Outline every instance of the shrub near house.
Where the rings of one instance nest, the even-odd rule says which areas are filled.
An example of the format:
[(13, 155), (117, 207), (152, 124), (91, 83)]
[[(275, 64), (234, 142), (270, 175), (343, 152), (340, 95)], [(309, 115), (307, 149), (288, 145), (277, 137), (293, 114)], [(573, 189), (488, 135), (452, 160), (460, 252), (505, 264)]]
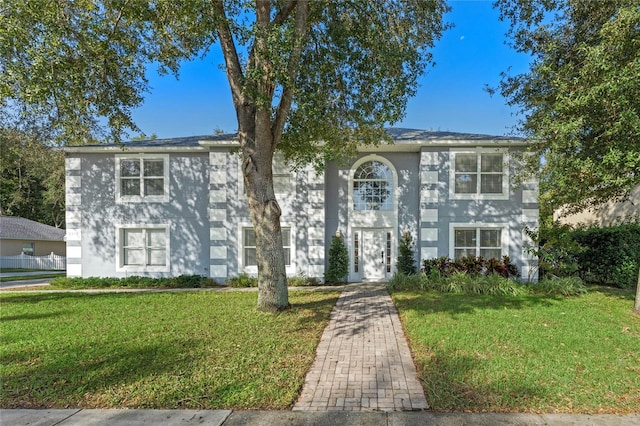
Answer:
[(541, 229), (540, 236), (541, 243), (537, 254), (540, 259), (541, 276), (557, 276), (562, 277), (577, 276), (588, 282), (609, 285), (622, 288), (632, 287), (636, 284), (640, 265), (640, 223), (629, 223), (617, 226), (604, 228), (591, 227), (575, 229), (568, 225), (561, 225), (557, 224)]

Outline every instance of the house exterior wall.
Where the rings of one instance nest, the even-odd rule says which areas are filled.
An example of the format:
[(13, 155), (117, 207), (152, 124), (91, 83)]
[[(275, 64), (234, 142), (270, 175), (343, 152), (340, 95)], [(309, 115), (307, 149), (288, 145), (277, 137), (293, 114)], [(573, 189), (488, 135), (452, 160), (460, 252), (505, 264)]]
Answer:
[(640, 220), (640, 185), (637, 185), (631, 192), (628, 200), (620, 202), (611, 201), (603, 204), (596, 207), (587, 209), (581, 212), (573, 214), (566, 214), (562, 207), (554, 212), (554, 220), (562, 224), (575, 226), (584, 225), (592, 225), (600, 227), (605, 227), (612, 226), (629, 221)]
[[(183, 153), (169, 155), (169, 202), (116, 202), (116, 154), (83, 154), (66, 159), (67, 191), (67, 276), (108, 276), (123, 277), (129, 275), (172, 276), (187, 274), (209, 275), (209, 220), (208, 216), (209, 190), (207, 183), (209, 179), (208, 159), (206, 154), (189, 154)], [(165, 270), (130, 271), (117, 265), (118, 249), (117, 237), (118, 229), (129, 226), (146, 227), (152, 225), (167, 226), (169, 246), (169, 262)]]
[[(247, 266), (244, 258), (242, 237), (244, 228), (253, 228), (244, 193), (243, 179), (240, 169), (240, 158), (237, 154), (222, 150), (215, 150), (209, 154), (210, 174), (209, 213), (210, 225), (210, 269), (212, 278), (221, 281), (228, 277), (245, 273), (256, 275), (258, 269), (254, 266)], [(291, 261), (286, 274), (322, 278), (324, 273), (324, 257), (325, 248), (323, 240), (325, 231), (324, 216), (324, 178), (309, 167), (294, 171), (290, 170), (277, 158), (273, 171), (290, 175), (289, 180), (291, 192), (275, 194), (282, 211), (281, 226), (291, 230)]]
[[(420, 261), (443, 256), (453, 258), (453, 228), (458, 227), (499, 227), (508, 234), (504, 237), (503, 252), (509, 256), (521, 272), (523, 280), (537, 281), (537, 260), (526, 254), (526, 249), (532, 242), (526, 234), (525, 228), (534, 229), (538, 228), (538, 183), (534, 180), (525, 181), (518, 188), (513, 185), (513, 177), (517, 164), (505, 150), (509, 160), (509, 176), (508, 199), (455, 199), (452, 195), (451, 183), (452, 165), (452, 154), (457, 148), (423, 148), (420, 153)], [(479, 146), (468, 151), (487, 149)]]
[[(536, 280), (536, 261), (526, 254), (527, 239), (524, 229), (538, 227), (538, 184), (534, 181), (525, 182), (518, 188), (509, 185), (506, 194), (491, 198), (481, 196), (461, 197), (452, 191), (454, 156), (462, 152), (501, 152), (508, 161), (506, 180), (512, 179), (517, 164), (511, 159), (506, 145), (464, 146), (448, 143), (422, 145), (370, 150), (342, 163), (328, 162), (322, 174), (309, 167), (291, 171), (277, 157), (273, 172), (281, 179), (276, 196), (282, 210), (281, 225), (290, 232), (288, 276), (301, 275), (322, 279), (328, 264), (327, 255), (332, 236), (339, 232), (344, 236), (350, 258), (348, 281), (368, 279), (389, 279), (395, 270), (399, 241), (405, 231), (413, 236), (416, 261), (443, 256), (453, 257), (454, 233), (456, 228), (501, 229), (502, 253), (509, 255), (526, 279)], [(226, 146), (192, 146), (177, 150), (157, 148), (151, 152), (142, 153), (117, 151), (69, 152), (66, 162), (67, 224), (67, 276), (125, 276), (129, 275), (170, 276), (193, 274), (208, 276), (223, 284), (226, 278), (245, 273), (257, 275), (257, 267), (251, 264), (243, 236), (252, 226), (246, 202), (238, 152)], [(119, 180), (117, 163), (128, 156), (165, 159), (168, 169), (165, 186), (168, 197), (152, 201), (126, 200), (118, 196)], [(393, 181), (392, 202), (386, 210), (363, 211), (354, 206), (354, 172), (370, 160), (387, 166)], [(133, 270), (123, 264), (125, 231), (141, 228), (147, 233), (166, 237), (166, 265)], [(373, 275), (371, 267), (382, 267), (380, 275)]]

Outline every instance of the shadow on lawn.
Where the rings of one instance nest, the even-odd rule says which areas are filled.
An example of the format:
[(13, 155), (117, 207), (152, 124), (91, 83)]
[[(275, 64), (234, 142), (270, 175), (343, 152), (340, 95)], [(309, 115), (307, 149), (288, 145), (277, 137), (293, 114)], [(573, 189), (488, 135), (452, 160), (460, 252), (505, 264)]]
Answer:
[(446, 293), (414, 292), (399, 293), (394, 292), (393, 302), (400, 311), (407, 310), (413, 310), (425, 313), (438, 313), (442, 312), (454, 315), (472, 313), (479, 310), (492, 309), (496, 310), (511, 309), (523, 309), (538, 305), (549, 306), (562, 302), (563, 298), (559, 296), (536, 295), (516, 296), (450, 294)]
[(532, 383), (524, 374), (505, 376), (495, 380), (484, 383), (478, 383), (473, 381), (474, 371), (482, 370), (483, 361), (480, 356), (469, 356), (453, 355), (445, 351), (439, 350), (433, 356), (418, 361), (418, 369), (424, 372), (423, 386), (427, 398), (433, 410), (440, 411), (475, 411), (484, 408), (500, 411), (510, 411), (515, 407), (534, 406), (536, 401), (544, 401), (554, 398), (549, 389), (537, 383)]
[[(119, 398), (115, 395), (110, 395), (110, 390), (123, 389), (146, 378), (176, 371), (185, 364), (183, 349), (193, 342), (184, 341), (160, 342), (137, 346), (129, 342), (102, 349), (93, 348), (88, 344), (78, 344), (44, 353), (34, 358), (33, 350), (25, 349), (13, 352), (2, 358), (6, 364), (32, 362), (30, 367), (20, 369), (20, 373), (7, 374), (3, 377), (2, 406), (6, 408), (84, 407), (88, 408), (106, 406), (126, 405), (127, 401), (104, 401), (105, 397)], [(131, 393), (123, 391), (122, 396), (127, 397)]]

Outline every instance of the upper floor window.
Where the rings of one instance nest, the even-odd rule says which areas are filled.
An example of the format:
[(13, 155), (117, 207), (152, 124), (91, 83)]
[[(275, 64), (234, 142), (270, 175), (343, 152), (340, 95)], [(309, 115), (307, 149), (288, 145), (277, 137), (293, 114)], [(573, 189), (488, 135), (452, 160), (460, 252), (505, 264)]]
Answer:
[(505, 153), (494, 150), (480, 150), (475, 152), (452, 152), (452, 161), (453, 169), (451, 186), (453, 198), (496, 198), (501, 199), (508, 196), (508, 167), (505, 163)]
[(393, 209), (393, 174), (389, 167), (381, 162), (375, 161), (369, 161), (359, 166), (356, 170), (353, 177), (353, 204), (354, 210), (384, 210), (388, 211)]
[(133, 201), (131, 202), (149, 201), (164, 202), (168, 201), (168, 156), (165, 155), (154, 156), (116, 157), (116, 169), (117, 195), (118, 201), (124, 202)]

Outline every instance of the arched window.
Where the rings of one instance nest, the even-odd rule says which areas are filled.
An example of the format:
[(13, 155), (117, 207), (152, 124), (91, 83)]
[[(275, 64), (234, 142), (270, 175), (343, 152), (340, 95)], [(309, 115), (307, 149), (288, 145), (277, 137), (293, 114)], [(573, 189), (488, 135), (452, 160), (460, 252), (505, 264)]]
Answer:
[(393, 210), (393, 174), (387, 165), (377, 161), (369, 161), (359, 166), (356, 170), (353, 177), (353, 204), (354, 210), (362, 211), (371, 210)]

